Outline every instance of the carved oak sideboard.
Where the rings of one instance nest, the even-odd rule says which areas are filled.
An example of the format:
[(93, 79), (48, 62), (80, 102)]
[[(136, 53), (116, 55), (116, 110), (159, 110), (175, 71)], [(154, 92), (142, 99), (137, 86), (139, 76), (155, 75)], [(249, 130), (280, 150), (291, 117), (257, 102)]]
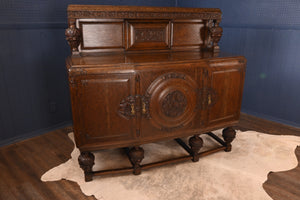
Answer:
[[(222, 35), (222, 29), (219, 25), (221, 18), (221, 13), (220, 9), (151, 7), (71, 5), (68, 8), (68, 21), (69, 27), (65, 32), (66, 38), (70, 45), (72, 54), (66, 61), (68, 72), (72, 107), (74, 131), (76, 144), (81, 153), (78, 159), (81, 167), (84, 171), (86, 181), (91, 181), (93, 176), (113, 173), (132, 172), (140, 175), (141, 170), (165, 164), (187, 160), (198, 161), (200, 157), (222, 150), (230, 151), (235, 132), (232, 127), (238, 122), (240, 111), (246, 61), (243, 56), (234, 56), (221, 53), (218, 43)], [(188, 156), (142, 165), (144, 151), (141, 144), (173, 139), (188, 152)], [(93, 171), (94, 158), (93, 151), (113, 148), (122, 148), (127, 149), (128, 156), (132, 164), (131, 168), (114, 169), (102, 171)], [(208, 134), (221, 145), (204, 152), (200, 150), (203, 144), (200, 134)], [(219, 138), (210, 131), (223, 128), (223, 139)], [(187, 145), (179, 138), (191, 136)]]

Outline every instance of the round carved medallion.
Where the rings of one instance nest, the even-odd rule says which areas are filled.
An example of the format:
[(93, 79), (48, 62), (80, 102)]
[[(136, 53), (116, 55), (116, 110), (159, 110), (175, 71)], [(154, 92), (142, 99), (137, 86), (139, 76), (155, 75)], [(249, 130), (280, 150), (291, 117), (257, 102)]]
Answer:
[(182, 73), (178, 72), (172, 72), (163, 74), (155, 79), (148, 88), (146, 93), (149, 99), (149, 114), (151, 117), (150, 123), (157, 128), (163, 130), (171, 131), (179, 129), (189, 124), (194, 118), (196, 114), (194, 111), (196, 107), (197, 97), (196, 90), (197, 92), (197, 83), (187, 74)]
[(177, 90), (170, 93), (163, 99), (162, 104), (162, 111), (166, 116), (174, 118), (175, 117), (177, 117), (183, 114), (187, 105), (187, 100), (184, 94), (181, 92)]

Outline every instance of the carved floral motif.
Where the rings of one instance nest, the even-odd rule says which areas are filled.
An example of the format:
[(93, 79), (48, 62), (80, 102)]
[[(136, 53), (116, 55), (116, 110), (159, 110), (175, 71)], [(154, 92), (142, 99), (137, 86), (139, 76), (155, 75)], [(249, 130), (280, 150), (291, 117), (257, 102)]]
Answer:
[(165, 40), (165, 29), (136, 29), (135, 32), (135, 41), (138, 42), (164, 42)]
[(184, 94), (180, 91), (177, 90), (170, 93), (163, 99), (162, 104), (162, 112), (167, 116), (173, 118), (177, 117), (183, 114), (187, 105), (187, 100)]
[(177, 78), (185, 80), (185, 74), (178, 73), (172, 72), (167, 74), (166, 73), (163, 77), (162, 75), (162, 80), (172, 79)]

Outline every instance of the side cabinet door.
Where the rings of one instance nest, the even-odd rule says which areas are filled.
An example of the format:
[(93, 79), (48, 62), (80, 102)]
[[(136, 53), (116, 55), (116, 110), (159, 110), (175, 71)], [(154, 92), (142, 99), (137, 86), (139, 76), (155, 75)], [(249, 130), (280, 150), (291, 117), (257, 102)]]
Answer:
[(86, 75), (81, 76), (76, 80), (77, 84), (76, 88), (71, 88), (72, 100), (72, 106), (74, 119), (74, 129), (76, 138), (77, 146), (85, 146), (83, 145), (91, 146), (94, 144), (104, 148), (113, 145), (122, 145), (122, 142), (127, 142), (135, 139), (135, 119), (131, 119), (130, 112), (130, 105), (125, 105), (125, 108), (120, 108), (123, 100), (130, 96), (134, 96), (135, 92), (135, 75), (132, 73), (123, 74), (103, 73), (104, 74)]
[(224, 123), (236, 122), (239, 118), (242, 98), (243, 84), (244, 84), (245, 64), (246, 60), (243, 58), (234, 59), (224, 61), (214, 61), (210, 62), (210, 70), (209, 83), (211, 91), (208, 95), (208, 126), (220, 125)]

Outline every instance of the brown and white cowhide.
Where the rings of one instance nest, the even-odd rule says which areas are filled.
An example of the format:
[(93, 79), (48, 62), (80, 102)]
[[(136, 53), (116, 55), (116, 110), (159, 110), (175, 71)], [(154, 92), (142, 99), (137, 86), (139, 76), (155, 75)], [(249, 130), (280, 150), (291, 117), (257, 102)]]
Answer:
[[(292, 136), (277, 136), (264, 134), (252, 131), (241, 132), (239, 131), (236, 138), (233, 142), (233, 148), (231, 153), (219, 152), (206, 157), (201, 158), (199, 162), (188, 162), (164, 166), (143, 171), (141, 175), (137, 176), (131, 174), (97, 177), (91, 182), (85, 182), (83, 172), (79, 167), (77, 159), (79, 155), (79, 150), (74, 148), (70, 159), (66, 162), (46, 172), (41, 178), (42, 181), (57, 181), (63, 179), (73, 181), (78, 183), (83, 193), (88, 196), (93, 195), (99, 200), (272, 200), (263, 189), (262, 184), (266, 181), (269, 171), (282, 171), (291, 169), (297, 166), (297, 160), (294, 153), (295, 148), (300, 144), (300, 137)], [(143, 145), (145, 152), (145, 158), (142, 164), (185, 154), (187, 153), (173, 141), (168, 141)], [(95, 162), (94, 170), (131, 166), (125, 154), (122, 150), (105, 150), (94, 153), (96, 157)], [(204, 145), (208, 148), (217, 144), (211, 139), (207, 137), (201, 136), (204, 140)], [(68, 136), (74, 141), (72, 132)], [(215, 134), (220, 135), (222, 131), (216, 131)]]

